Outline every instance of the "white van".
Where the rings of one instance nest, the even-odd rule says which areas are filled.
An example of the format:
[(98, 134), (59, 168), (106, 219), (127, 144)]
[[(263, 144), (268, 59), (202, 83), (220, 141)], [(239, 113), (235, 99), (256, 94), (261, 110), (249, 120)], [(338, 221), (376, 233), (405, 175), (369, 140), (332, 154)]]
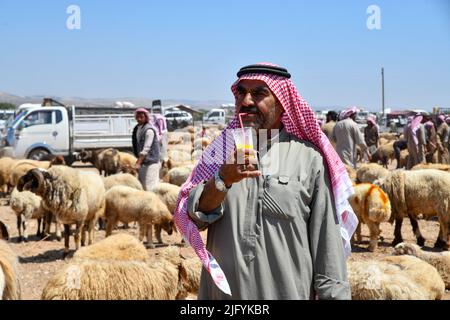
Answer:
[(224, 109), (211, 109), (203, 118), (203, 122), (213, 124), (225, 124), (226, 120), (226, 113)]

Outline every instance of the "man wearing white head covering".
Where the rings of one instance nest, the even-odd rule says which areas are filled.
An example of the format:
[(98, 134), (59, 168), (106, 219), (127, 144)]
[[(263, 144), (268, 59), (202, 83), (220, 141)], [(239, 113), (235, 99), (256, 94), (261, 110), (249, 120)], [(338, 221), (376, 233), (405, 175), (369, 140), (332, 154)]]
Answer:
[(407, 148), (409, 153), (407, 167), (408, 170), (417, 164), (425, 162), (425, 151), (426, 139), (424, 126), (421, 123), (424, 117), (418, 114), (412, 120), (405, 130), (405, 138), (407, 142)]
[(340, 113), (340, 121), (334, 126), (332, 138), (336, 145), (336, 150), (342, 161), (346, 164), (356, 169), (357, 157), (357, 145), (361, 148), (364, 154), (366, 152), (367, 148), (363, 135), (355, 121), (357, 111), (357, 107), (351, 107)]
[(364, 136), (366, 144), (369, 152), (371, 156), (375, 153), (379, 146), (379, 132), (378, 127), (376, 123), (375, 117), (371, 116), (370, 115), (367, 119), (367, 125), (364, 129)]

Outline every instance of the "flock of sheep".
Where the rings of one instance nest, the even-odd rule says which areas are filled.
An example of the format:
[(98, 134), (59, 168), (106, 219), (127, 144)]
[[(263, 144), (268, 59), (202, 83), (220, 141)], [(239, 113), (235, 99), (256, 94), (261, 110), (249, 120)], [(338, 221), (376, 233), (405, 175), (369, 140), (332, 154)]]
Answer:
[[(43, 161), (20, 160), (0, 158), (0, 186), (3, 192), (10, 194), (10, 206), (16, 215), (19, 240), (28, 241), (27, 221), (38, 219), (38, 233), (42, 238), (49, 237), (54, 224), (57, 241), (64, 237), (64, 258), (69, 252), (70, 234), (74, 236), (76, 252), (63, 268), (51, 277), (42, 293), (42, 299), (182, 299), (198, 290), (201, 268), (198, 258), (186, 259), (181, 256), (177, 246), (169, 246), (150, 259), (147, 249), (154, 248), (153, 229), (158, 243), (162, 243), (161, 231), (171, 234), (177, 231), (172, 219), (181, 185), (185, 182), (201, 152), (218, 134), (219, 130), (210, 129), (205, 137), (197, 137), (191, 127), (184, 131), (170, 133), (168, 157), (164, 162), (160, 173), (161, 183), (151, 191), (144, 191), (136, 176), (134, 156), (112, 149), (81, 152), (79, 160), (92, 163), (102, 175), (64, 166), (63, 159), (56, 157)], [(388, 221), (395, 222), (394, 255), (378, 259), (348, 262), (349, 279), (354, 299), (441, 299), (450, 287), (450, 252), (433, 253), (420, 250), (424, 243), (417, 219), (437, 217), (440, 224), (440, 231), (435, 244), (438, 248), (447, 249), (448, 227), (450, 212), (450, 173), (447, 165), (421, 165), (411, 170), (389, 170), (377, 163), (362, 164), (356, 171), (348, 167), (349, 176), (355, 181), (355, 194), (349, 200), (361, 223), (367, 224), (370, 234), (369, 251), (376, 251), (381, 234), (380, 223)], [(0, 297), (4, 299), (20, 299), (20, 291), (17, 257), (5, 241), (0, 240)], [(401, 228), (404, 216), (410, 219), (418, 245), (403, 243)], [(139, 227), (138, 239), (122, 233), (113, 234), (119, 222), (124, 224), (137, 223)], [(93, 236), (96, 228), (105, 229), (105, 239), (93, 244)], [(0, 238), (8, 239), (8, 229), (0, 221)], [(353, 239), (354, 243), (362, 240), (360, 225)], [(146, 236), (147, 248), (142, 244)], [(384, 143), (380, 150), (387, 150)]]
[[(359, 218), (360, 223), (352, 240), (353, 243), (361, 242), (361, 224), (367, 224), (370, 239), (368, 248), (370, 252), (376, 252), (381, 234), (380, 223), (385, 222), (395, 223), (393, 239), (394, 255), (362, 262), (349, 261), (348, 267), (353, 299), (441, 299), (445, 293), (445, 289), (450, 289), (450, 252), (426, 252), (420, 248), (426, 244), (419, 227), (418, 219), (437, 219), (440, 227), (434, 244), (435, 250), (448, 250), (448, 240), (450, 212), (450, 165), (437, 163), (419, 164), (409, 170), (400, 169), (392, 170), (387, 169), (389, 162), (394, 156), (393, 145), (395, 136), (391, 134), (383, 134), (381, 139), (382, 143), (371, 163), (360, 164), (356, 170), (346, 167), (350, 177), (354, 182), (355, 193), (349, 200), (352, 207)], [(402, 222), (406, 216), (410, 220), (413, 232), (417, 241), (417, 245), (403, 242), (402, 232)], [(407, 152), (405, 149), (401, 154), (400, 167), (406, 162)]]

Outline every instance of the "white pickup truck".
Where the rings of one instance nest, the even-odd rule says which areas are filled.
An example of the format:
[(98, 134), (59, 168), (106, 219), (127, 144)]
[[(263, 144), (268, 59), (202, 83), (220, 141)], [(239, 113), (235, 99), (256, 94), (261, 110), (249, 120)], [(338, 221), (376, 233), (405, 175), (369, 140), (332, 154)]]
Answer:
[(70, 164), (74, 159), (75, 154), (84, 149), (107, 148), (111, 147), (124, 150), (132, 148), (131, 134), (136, 123), (132, 108), (118, 108), (47, 106), (34, 105), (20, 111), (11, 126), (7, 128), (6, 143), (11, 149), (12, 156), (19, 158), (39, 159), (42, 155), (51, 154), (65, 156)]

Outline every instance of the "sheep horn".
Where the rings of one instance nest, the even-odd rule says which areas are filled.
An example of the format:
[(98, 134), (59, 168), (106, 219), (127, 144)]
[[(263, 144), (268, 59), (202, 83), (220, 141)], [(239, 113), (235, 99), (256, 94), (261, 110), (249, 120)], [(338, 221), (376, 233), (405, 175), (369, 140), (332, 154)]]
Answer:
[(9, 235), (8, 230), (5, 224), (1, 222), (0, 223), (0, 239), (9, 240)]
[(34, 193), (39, 195), (42, 194), (44, 186), (44, 176), (41, 170), (39, 169), (31, 169), (28, 173), (20, 178), (18, 183), (17, 188), (19, 191), (28, 190)]

